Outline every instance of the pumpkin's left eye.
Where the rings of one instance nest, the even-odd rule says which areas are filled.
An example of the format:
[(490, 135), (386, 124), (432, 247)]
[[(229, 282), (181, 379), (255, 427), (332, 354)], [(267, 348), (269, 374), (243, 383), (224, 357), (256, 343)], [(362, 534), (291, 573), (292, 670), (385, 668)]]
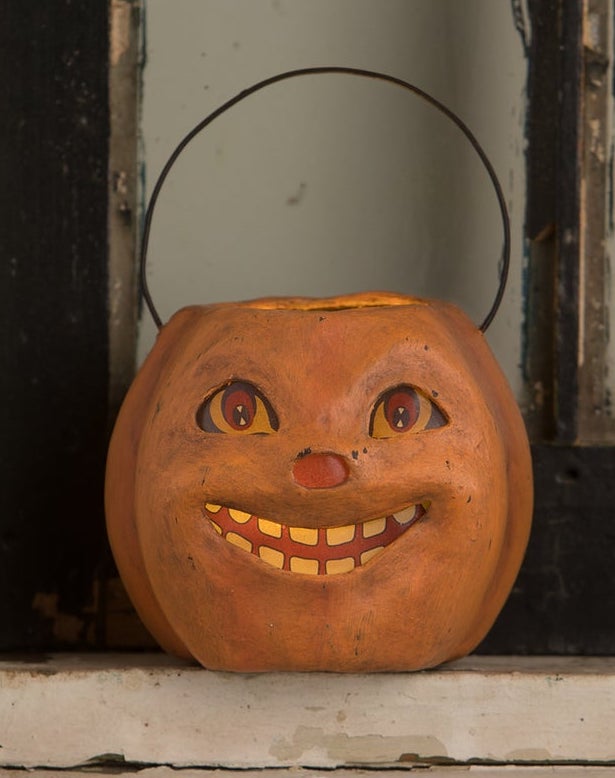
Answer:
[(391, 438), (397, 434), (409, 432), (415, 433), (428, 429), (432, 429), (445, 426), (447, 421), (443, 414), (435, 403), (418, 390), (410, 386), (400, 385), (389, 390), (382, 395), (375, 404), (370, 423), (370, 435), (375, 438)]
[(279, 424), (277, 417), (270, 404), (263, 394), (252, 385), (246, 382), (235, 381), (218, 390), (203, 402), (197, 413), (197, 422), (202, 429), (207, 432), (234, 434), (267, 434), (277, 431)]

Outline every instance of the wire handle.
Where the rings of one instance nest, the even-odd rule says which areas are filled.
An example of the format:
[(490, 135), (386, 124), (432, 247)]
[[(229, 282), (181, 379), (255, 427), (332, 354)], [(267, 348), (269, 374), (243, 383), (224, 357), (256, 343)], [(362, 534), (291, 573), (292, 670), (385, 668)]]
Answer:
[(423, 90), (404, 80), (381, 72), (348, 67), (324, 66), (298, 69), (281, 73), (263, 80), (242, 91), (226, 102), (196, 125), (178, 144), (166, 162), (156, 182), (145, 214), (140, 256), (140, 277), (142, 294), (156, 326), (160, 329), (163, 324), (154, 304), (147, 282), (146, 268), (149, 239), (154, 211), (161, 189), (170, 171), (180, 154), (192, 139), (216, 119), (232, 107), (257, 92), (271, 85), (293, 78), (306, 75), (335, 74), (344, 74), (374, 79), (397, 85), (413, 93), (441, 112), (458, 127), (472, 146), (480, 159), (490, 179), (496, 194), (501, 214), (504, 236), (498, 288), (493, 302), (485, 318), (479, 327), (480, 332), (485, 332), (492, 322), (503, 298), (508, 277), (510, 261), (510, 221), (503, 191), (492, 164), (476, 138), (466, 124), (451, 110)]

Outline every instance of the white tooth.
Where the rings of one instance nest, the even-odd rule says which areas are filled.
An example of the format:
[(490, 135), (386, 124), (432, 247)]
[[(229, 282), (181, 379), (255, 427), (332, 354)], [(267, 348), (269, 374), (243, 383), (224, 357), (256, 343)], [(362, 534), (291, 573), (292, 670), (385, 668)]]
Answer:
[(315, 559), (310, 559), (292, 556), (290, 559), (290, 571), (310, 575), (318, 575), (319, 569), (319, 562)]
[(326, 531), (326, 538), (328, 546), (335, 546), (351, 542), (355, 536), (355, 525), (346, 525), (341, 527), (328, 528)]
[(259, 518), (258, 521), (258, 527), (261, 533), (273, 537), (278, 538), (282, 538), (282, 525), (276, 522), (265, 519)]
[(366, 538), (373, 537), (382, 533), (386, 528), (386, 518), (382, 517), (383, 518), (374, 519), (363, 523), (363, 537)]
[(251, 552), (252, 550), (252, 543), (238, 534), (233, 532), (228, 532), (226, 536), (226, 540), (230, 543), (246, 551)]
[(347, 557), (348, 558), (328, 560), (326, 563), (326, 571), (327, 575), (345, 573), (354, 570), (355, 566), (355, 562), (353, 558)]
[(259, 551), (259, 557), (270, 565), (279, 569), (283, 569), (284, 561), (284, 553), (266, 546), (260, 546)]
[(306, 545), (314, 546), (318, 544), (318, 529), (314, 528), (290, 527), (289, 530), (290, 538), (294, 541)]
[(251, 517), (251, 514), (245, 512), (240, 510), (234, 509), (229, 509), (229, 514), (232, 519), (236, 522), (242, 524), (248, 522)]
[(393, 516), (397, 523), (403, 526), (411, 522), (416, 517), (417, 507), (416, 505), (412, 505), (407, 508), (397, 513), (393, 514)]
[(364, 565), (375, 556), (379, 554), (380, 552), (384, 550), (384, 546), (378, 546), (362, 553), (360, 558), (361, 562), (361, 565)]

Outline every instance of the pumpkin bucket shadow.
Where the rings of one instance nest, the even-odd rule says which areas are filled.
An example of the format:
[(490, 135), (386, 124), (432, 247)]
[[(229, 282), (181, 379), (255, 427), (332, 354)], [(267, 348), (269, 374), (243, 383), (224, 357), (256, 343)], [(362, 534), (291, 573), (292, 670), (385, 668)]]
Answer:
[[(505, 291), (511, 237), (505, 203), (495, 172), (469, 129), (445, 107), (412, 85), (383, 74), (346, 68), (314, 68), (281, 74), (245, 90), (201, 122), (179, 144), (160, 175), (146, 216), (141, 259), (142, 292), (161, 333), (124, 400), (110, 443), (106, 485), (107, 525), (113, 552), (125, 586), (144, 623), (165, 650), (215, 669), (245, 671), (293, 670), (366, 671), (413, 670), (434, 666), (472, 651), (491, 627), (514, 583), (527, 543), (532, 515), (532, 479), (528, 440), (516, 402), (484, 337)], [(504, 253), (499, 287), (492, 307), (479, 327), (451, 303), (387, 293), (362, 293), (325, 299), (277, 298), (183, 308), (163, 326), (147, 287), (145, 267), (149, 230), (156, 200), (171, 166), (192, 138), (237, 102), (278, 81), (304, 74), (343, 73), (394, 82), (427, 100), (455, 122), (476, 149), (494, 184), (504, 224)]]

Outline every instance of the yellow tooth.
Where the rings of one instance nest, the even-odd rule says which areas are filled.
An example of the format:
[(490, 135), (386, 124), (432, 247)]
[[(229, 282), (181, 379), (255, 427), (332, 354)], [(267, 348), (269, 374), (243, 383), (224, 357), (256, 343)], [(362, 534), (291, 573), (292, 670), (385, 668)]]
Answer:
[(277, 538), (281, 538), (282, 534), (282, 527), (279, 523), (265, 519), (258, 518), (258, 527), (261, 532), (266, 535)]
[(293, 541), (303, 544), (313, 546), (317, 545), (318, 541), (318, 530), (314, 528), (289, 527), (290, 536)]
[(251, 514), (235, 509), (229, 509), (229, 514), (232, 519), (236, 522), (241, 524), (245, 524), (251, 518)]
[(344, 526), (336, 527), (327, 529), (326, 534), (327, 544), (330, 546), (335, 546), (350, 542), (354, 539), (355, 533), (355, 525), (346, 525)]
[(258, 553), (260, 558), (267, 563), (279, 569), (282, 569), (284, 564), (284, 554), (281, 552), (266, 546), (261, 546)]
[(430, 500), (426, 500), (421, 503), (421, 504), (425, 511), (428, 511), (431, 505), (431, 501)]
[(206, 503), (205, 506), (206, 510), (210, 512), (211, 513), (216, 513), (220, 511), (221, 507), (221, 506), (216, 504)]
[(417, 507), (416, 505), (412, 505), (407, 508), (394, 514), (393, 515), (398, 524), (403, 525), (407, 524), (415, 518), (416, 514)]
[(363, 537), (366, 538), (372, 537), (380, 534), (385, 531), (386, 525), (386, 518), (383, 517), (365, 522), (362, 526), (363, 526)]
[(365, 564), (375, 556), (379, 554), (380, 552), (384, 550), (384, 546), (379, 546), (362, 553), (360, 558), (361, 562), (361, 566)]
[(222, 535), (222, 530), (220, 526), (217, 523), (210, 519), (210, 522), (213, 527), (218, 534), (221, 535)]
[(251, 552), (252, 550), (252, 543), (246, 539), (236, 533), (232, 532), (228, 532), (226, 536), (226, 540), (232, 544), (246, 551)]
[(298, 557), (290, 557), (290, 570), (293, 572), (314, 575), (318, 575), (319, 565), (318, 560), (312, 559), (306, 559)]
[(349, 572), (355, 568), (355, 563), (353, 558), (349, 557), (347, 558), (328, 560), (326, 563), (326, 574), (335, 574)]

